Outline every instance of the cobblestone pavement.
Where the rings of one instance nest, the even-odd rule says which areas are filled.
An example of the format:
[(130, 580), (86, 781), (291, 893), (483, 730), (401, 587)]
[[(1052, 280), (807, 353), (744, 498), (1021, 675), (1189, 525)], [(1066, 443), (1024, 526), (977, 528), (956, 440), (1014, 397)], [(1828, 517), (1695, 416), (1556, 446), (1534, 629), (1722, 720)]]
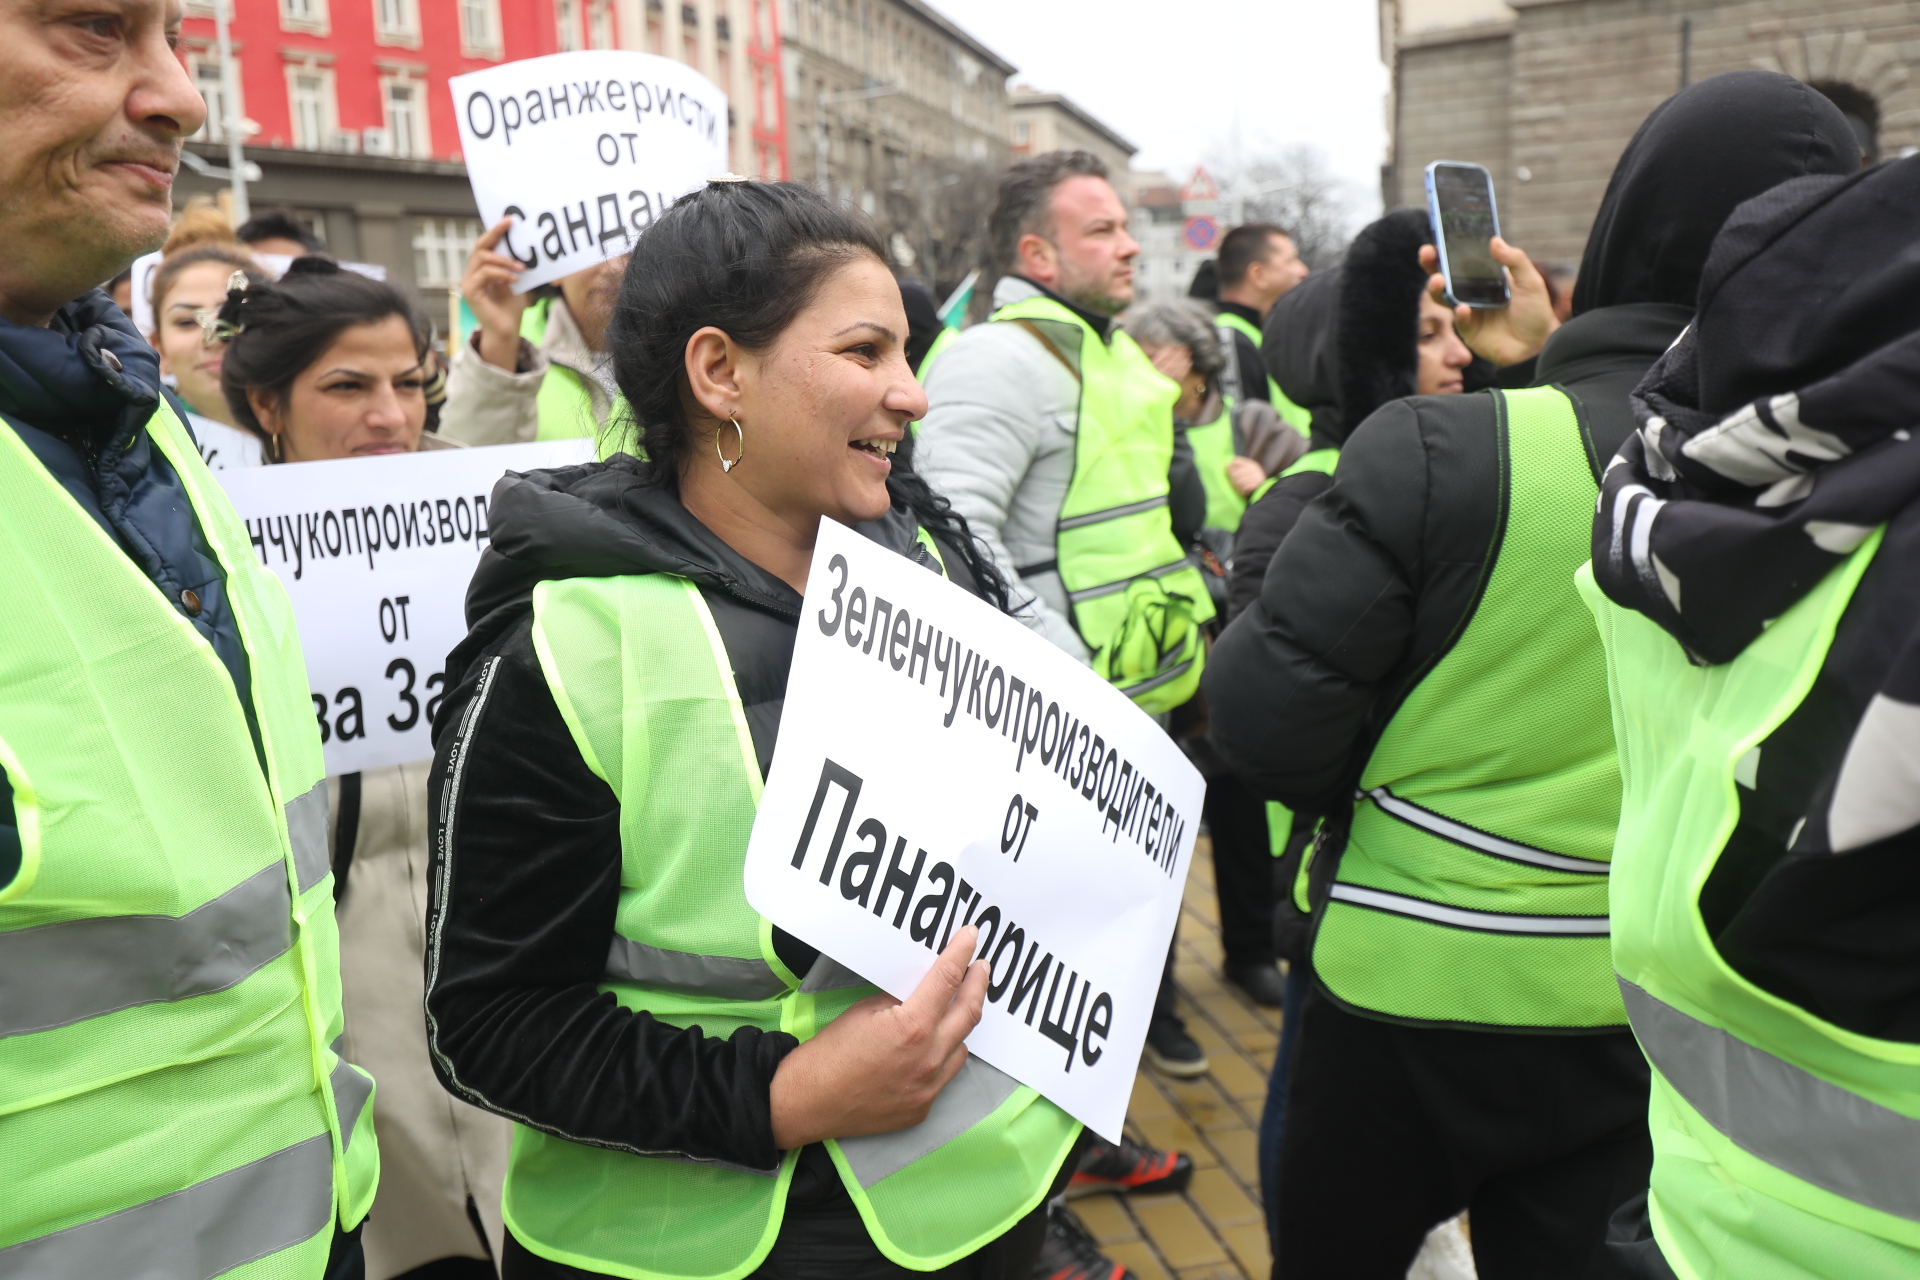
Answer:
[(1185, 892), (1175, 969), (1182, 1017), (1209, 1057), (1211, 1073), (1192, 1081), (1178, 1081), (1141, 1066), (1133, 1092), (1127, 1127), (1137, 1139), (1188, 1153), (1197, 1167), (1191, 1187), (1180, 1196), (1090, 1196), (1071, 1203), (1109, 1257), (1145, 1280), (1268, 1280), (1270, 1257), (1259, 1200), (1256, 1148), (1258, 1120), (1280, 1027), (1280, 1010), (1261, 1008), (1224, 982), (1210, 847), (1204, 835), (1197, 844)]

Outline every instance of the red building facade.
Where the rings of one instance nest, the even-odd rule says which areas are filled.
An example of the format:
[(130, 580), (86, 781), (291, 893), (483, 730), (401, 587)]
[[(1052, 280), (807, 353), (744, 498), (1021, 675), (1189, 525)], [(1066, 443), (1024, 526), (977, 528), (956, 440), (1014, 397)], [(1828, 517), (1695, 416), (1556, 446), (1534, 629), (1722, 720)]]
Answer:
[[(459, 161), (460, 147), (447, 81), (450, 77), (500, 63), (573, 49), (632, 48), (674, 57), (703, 71), (729, 94), (735, 166), (765, 177), (785, 178), (788, 172), (777, 0), (708, 0), (669, 6), (661, 0), (235, 0), (230, 29), (240, 76), (239, 107), (252, 147), (419, 160)], [(204, 139), (224, 142), (222, 91), (211, 4), (189, 2), (183, 33), (182, 58), (214, 109)]]

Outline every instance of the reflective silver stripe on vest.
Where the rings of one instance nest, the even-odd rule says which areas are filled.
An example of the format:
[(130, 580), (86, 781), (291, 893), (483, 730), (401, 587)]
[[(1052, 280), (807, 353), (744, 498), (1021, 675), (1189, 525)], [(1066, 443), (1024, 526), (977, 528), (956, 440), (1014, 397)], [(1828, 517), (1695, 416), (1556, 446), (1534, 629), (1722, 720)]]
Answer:
[(1381, 810), (1408, 824), (1474, 850), (1521, 863), (1570, 872), (1601, 875), (1610, 874), (1610, 863), (1558, 854), (1502, 838), (1461, 823), (1394, 795), (1384, 786), (1356, 793), (1356, 798), (1371, 798)]
[(1448, 906), (1409, 896), (1337, 882), (1332, 886), (1331, 895), (1334, 899), (1395, 914), (1424, 919), (1451, 926), (1481, 932), (1540, 935), (1581, 936), (1606, 936), (1609, 932), (1609, 918), (1605, 916), (1553, 916), (1500, 913)]
[(82, 1277), (121, 1280), (210, 1280), (245, 1264), (299, 1244), (330, 1228), (333, 1220), (333, 1157), (330, 1136), (324, 1132), (269, 1156), (128, 1209), (0, 1249), (0, 1277)]
[(1126, 696), (1135, 697), (1177, 679), (1192, 667), (1193, 660), (1189, 659), (1168, 670), (1135, 684), (1119, 687), (1119, 691)]
[(343, 1151), (350, 1147), (357, 1122), (374, 1087), (372, 1081), (347, 1062), (344, 1052), (344, 1036), (336, 1038), (329, 1047), (339, 1059), (329, 1078), (341, 1127), (341, 1142)]
[(1184, 558), (1118, 581), (1069, 592), (1070, 602), (1079, 603), (1125, 591), (1131, 583), (1142, 578), (1159, 578), (1192, 566), (1194, 562), (1189, 558)]
[(969, 1057), (956, 1075), (936, 1097), (926, 1119), (914, 1127), (889, 1133), (837, 1140), (860, 1186), (865, 1190), (964, 1133), (996, 1110), (1019, 1086), (1018, 1081), (977, 1057)]
[(285, 808), (299, 891), (303, 893), (323, 879), (330, 869), (328, 842), (329, 813), (324, 778), (307, 792), (287, 803)]
[(870, 984), (868, 980), (822, 953), (808, 972), (799, 990), (803, 994), (813, 994), (856, 987)]
[(1920, 1221), (1920, 1122), (1841, 1088), (1663, 1002), (1623, 978), (1619, 984), (1634, 1033), (1656, 1069), (1695, 1111), (1731, 1142), (1770, 1165), (1843, 1198), (1911, 1221)]
[(49, 1030), (127, 1008), (184, 999), (230, 988), (287, 951), (291, 943), (290, 903), (285, 864), (277, 860), (224, 894), (180, 917), (157, 915), (96, 917), (0, 932), (0, 1037)]
[(1169, 495), (1156, 497), (1097, 511), (1059, 519), (1057, 529), (1064, 531), (1080, 528), (1153, 510), (1169, 504)]
[(739, 1000), (763, 1000), (781, 995), (789, 989), (763, 960), (707, 956), (653, 947), (616, 934), (610, 946), (605, 977), (609, 982), (629, 982)]

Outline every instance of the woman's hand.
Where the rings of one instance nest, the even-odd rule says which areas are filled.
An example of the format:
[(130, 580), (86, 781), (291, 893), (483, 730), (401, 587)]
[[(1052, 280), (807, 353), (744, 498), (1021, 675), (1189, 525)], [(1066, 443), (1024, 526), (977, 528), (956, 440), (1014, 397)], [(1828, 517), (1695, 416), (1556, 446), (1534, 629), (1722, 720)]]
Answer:
[(1243, 498), (1249, 497), (1267, 478), (1264, 468), (1254, 459), (1242, 456), (1235, 456), (1229, 462), (1226, 472), (1228, 480), (1236, 492)]
[[(1506, 271), (1511, 301), (1502, 308), (1478, 309), (1462, 305), (1453, 308), (1456, 332), (1469, 349), (1501, 368), (1516, 364), (1537, 355), (1558, 326), (1546, 284), (1526, 253), (1496, 236), (1490, 240), (1491, 255)], [(1428, 294), (1445, 307), (1445, 277), (1438, 273), (1438, 253), (1433, 245), (1425, 245), (1418, 251), (1421, 265), (1433, 273), (1428, 283)]]
[(484, 361), (513, 373), (518, 370), (521, 320), (528, 304), (527, 296), (514, 293), (512, 287), (525, 268), (520, 260), (494, 250), (517, 221), (510, 216), (495, 224), (473, 245), (460, 285), (460, 292), (480, 324), (478, 351)]
[(964, 1064), (968, 1053), (963, 1041), (980, 1019), (989, 975), (986, 963), (967, 964), (977, 940), (977, 928), (962, 926), (905, 1003), (882, 993), (857, 1003), (788, 1055), (777, 1069), (770, 1088), (773, 1135), (777, 1146), (787, 1150), (822, 1140), (896, 1131), (916, 1125), (925, 1118), (935, 1097)]
[(1150, 361), (1160, 373), (1178, 383), (1182, 383), (1192, 369), (1192, 352), (1179, 342), (1146, 350)]

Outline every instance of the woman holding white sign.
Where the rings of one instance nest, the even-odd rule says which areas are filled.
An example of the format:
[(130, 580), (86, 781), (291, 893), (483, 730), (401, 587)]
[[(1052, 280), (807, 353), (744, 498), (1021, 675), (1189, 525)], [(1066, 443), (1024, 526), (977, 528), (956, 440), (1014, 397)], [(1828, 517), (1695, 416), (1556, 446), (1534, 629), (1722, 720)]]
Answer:
[[(468, 594), (471, 635), (450, 657), (432, 784), (435, 862), (426, 1014), (434, 1062), (450, 1091), (518, 1121), (505, 1190), (506, 1277), (757, 1275), (852, 1280), (917, 1272), (1027, 1280), (1045, 1232), (1045, 1201), (1065, 1183), (1081, 1126), (1039, 1095), (965, 1052), (988, 985), (984, 966), (967, 967), (976, 931), (963, 927), (904, 1004), (758, 916), (746, 902), (742, 870), (765, 770), (772, 757), (816, 531), (830, 517), (1005, 608), (1007, 587), (963, 521), (894, 455), (926, 401), (904, 356), (907, 322), (878, 237), (865, 220), (796, 185), (721, 180), (682, 200), (639, 241), (614, 314), (611, 345), (619, 386), (635, 410), (645, 455), (504, 479), (491, 504), (493, 540)], [(847, 708), (887, 733), (885, 710), (851, 696)]]
[[(375, 1077), (374, 1120), (382, 1141), (382, 1179), (364, 1235), (368, 1280), (389, 1280), (431, 1263), (436, 1277), (491, 1276), (503, 1235), (498, 1210), (509, 1136), (505, 1123), (445, 1095), (429, 1068), (420, 1015), (427, 868), (426, 761), (338, 776), (328, 780), (347, 1043)], [(282, 281), (231, 290), (219, 312), (216, 327), (229, 343), (220, 371), (233, 419), (268, 442), (268, 462), (316, 461), (456, 447), (425, 432), (428, 327), (396, 290), (316, 256), (296, 258)]]

